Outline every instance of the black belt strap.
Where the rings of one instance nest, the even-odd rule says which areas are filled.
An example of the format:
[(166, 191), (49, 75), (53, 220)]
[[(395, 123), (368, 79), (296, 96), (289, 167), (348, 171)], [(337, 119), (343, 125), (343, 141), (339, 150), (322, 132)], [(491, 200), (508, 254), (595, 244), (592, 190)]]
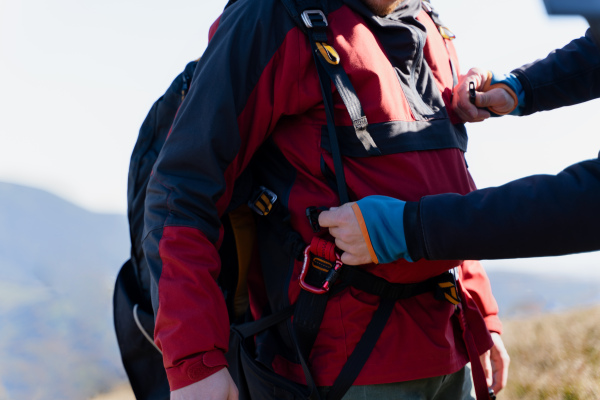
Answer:
[(341, 270), (339, 279), (342, 285), (351, 286), (362, 291), (379, 296), (383, 298), (395, 300), (406, 299), (421, 294), (434, 291), (438, 288), (437, 283), (441, 280), (447, 281), (451, 279), (453, 280), (453, 276), (448, 272), (421, 282), (405, 284), (394, 284), (382, 278), (373, 275), (357, 267), (349, 266), (345, 265)]

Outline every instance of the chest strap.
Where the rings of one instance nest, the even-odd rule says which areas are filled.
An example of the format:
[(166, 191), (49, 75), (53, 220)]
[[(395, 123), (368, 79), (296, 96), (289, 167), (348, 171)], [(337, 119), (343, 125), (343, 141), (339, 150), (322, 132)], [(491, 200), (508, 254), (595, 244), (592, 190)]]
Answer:
[[(329, 298), (350, 287), (381, 297), (380, 303), (360, 340), (336, 379), (328, 395), (327, 400), (340, 400), (358, 376), (377, 342), (394, 308), (396, 301), (413, 297), (431, 291), (439, 300), (447, 300), (446, 293), (455, 301), (451, 304), (459, 304), (453, 274), (447, 272), (422, 282), (405, 284), (393, 283), (369, 273), (358, 267), (342, 265), (332, 243), (315, 237), (305, 251), (305, 258), (299, 282), (302, 289), (296, 302), (293, 324), (299, 360), (306, 374), (308, 370), (308, 357), (318, 334)], [(330, 279), (333, 273), (338, 279)]]

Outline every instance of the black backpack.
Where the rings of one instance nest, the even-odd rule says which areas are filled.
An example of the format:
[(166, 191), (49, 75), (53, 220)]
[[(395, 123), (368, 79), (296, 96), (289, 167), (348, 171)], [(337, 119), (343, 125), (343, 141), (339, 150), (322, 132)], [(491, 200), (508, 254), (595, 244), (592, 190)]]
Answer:
[[(137, 399), (166, 399), (170, 396), (160, 352), (153, 342), (154, 320), (150, 294), (150, 277), (142, 246), (142, 240), (144, 224), (144, 205), (145, 195), (152, 168), (167, 137), (178, 109), (186, 95), (198, 61), (192, 61), (187, 65), (182, 73), (177, 76), (165, 94), (155, 102), (142, 125), (130, 161), (128, 180), (128, 218), (130, 230), (131, 250), (130, 258), (122, 267), (117, 278), (113, 300), (115, 329), (124, 366)], [(225, 234), (219, 252), (224, 268), (218, 279), (218, 283), (223, 293), (231, 323), (242, 317), (247, 306), (247, 297), (243, 283), (249, 261), (248, 257), (239, 259), (238, 254), (247, 254), (254, 245), (253, 214), (247, 206), (241, 206), (225, 215), (222, 219)], [(238, 246), (242, 246), (246, 249), (240, 251)]]
[(144, 206), (145, 194), (152, 168), (170, 130), (173, 120), (180, 105), (188, 90), (197, 62), (190, 62), (185, 69), (173, 82), (165, 94), (155, 102), (142, 125), (130, 161), (127, 196), (131, 246), (131, 257), (122, 267), (117, 278), (113, 300), (114, 324), (123, 364), (135, 395), (137, 399), (158, 400), (168, 399), (170, 395), (169, 387), (160, 351), (155, 346), (153, 341), (154, 327), (154, 318), (150, 295), (150, 276), (141, 245), (144, 221)]

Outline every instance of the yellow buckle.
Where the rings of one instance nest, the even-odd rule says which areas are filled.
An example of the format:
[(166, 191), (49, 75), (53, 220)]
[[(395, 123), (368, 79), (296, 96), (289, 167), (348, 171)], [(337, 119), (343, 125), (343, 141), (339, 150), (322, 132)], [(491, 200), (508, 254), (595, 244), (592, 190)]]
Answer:
[(439, 31), (441, 35), (444, 39), (450, 40), (454, 40), (456, 38), (455, 34), (446, 27), (444, 26), (439, 26)]
[(327, 62), (333, 65), (335, 65), (339, 64), (340, 60), (340, 59), (339, 55), (334, 48), (326, 43), (316, 42), (316, 45), (319, 51), (324, 58)]
[(454, 305), (458, 305), (460, 303), (460, 299), (458, 297), (455, 284), (452, 282), (440, 282), (442, 283), (438, 283), (439, 287), (443, 290), (444, 296), (447, 301)]

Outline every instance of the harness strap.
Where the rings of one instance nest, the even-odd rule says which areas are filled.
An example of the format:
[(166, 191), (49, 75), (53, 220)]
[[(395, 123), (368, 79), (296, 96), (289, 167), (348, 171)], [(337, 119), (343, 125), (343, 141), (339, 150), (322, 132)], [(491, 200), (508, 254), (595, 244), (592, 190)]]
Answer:
[[(319, 60), (321, 66), (334, 84), (344, 103), (352, 121), (354, 130), (356, 135), (369, 155), (374, 156), (378, 156), (382, 153), (378, 148), (373, 139), (367, 130), (368, 122), (354, 88), (350, 80), (342, 66), (338, 63), (333, 63), (319, 50), (315, 58)], [(316, 43), (316, 49), (318, 50), (319, 43)], [(315, 47), (312, 52), (315, 53)]]
[(333, 161), (339, 198), (341, 204), (349, 203), (349, 198), (342, 161), (341, 153), (334, 120), (332, 94), (330, 89), (331, 85), (331, 80), (324, 70), (321, 62), (318, 61), (319, 57), (314, 38), (309, 31), (309, 36), (313, 52), (313, 56), (317, 68), (327, 121), (327, 126)]
[(465, 314), (462, 305), (458, 305), (456, 313), (457, 313), (468, 355), (472, 365), (471, 371), (473, 375), (473, 379), (477, 400), (486, 400), (490, 399), (490, 395), (482, 364), (480, 360), (478, 351), (475, 344), (472, 334), (467, 324)]
[(337, 400), (341, 399), (351, 386), (356, 379), (374, 348), (386, 324), (394, 309), (395, 301), (391, 299), (382, 299), (363, 335), (342, 369), (331, 388), (327, 396), (327, 400)]
[[(293, 324), (300, 363), (304, 365), (316, 340), (329, 298), (350, 286), (371, 294), (380, 296), (381, 300), (379, 305), (361, 338), (336, 379), (327, 396), (327, 400), (340, 400), (358, 376), (377, 342), (393, 310), (396, 301), (433, 291), (438, 299), (445, 300), (444, 293), (454, 287), (454, 278), (450, 271), (422, 282), (406, 284), (394, 284), (355, 267), (345, 265), (340, 270), (338, 281), (331, 290), (318, 294), (302, 289), (297, 301)], [(333, 243), (318, 238), (314, 238), (309, 248), (313, 258), (321, 261), (316, 264), (309, 260), (305, 260), (305, 265), (311, 265), (312, 283), (319, 286), (331, 271), (322, 267), (328, 262), (332, 264), (336, 260)], [(308, 251), (306, 257), (311, 257)], [(306, 369), (305, 374), (310, 371)]]
[[(331, 82), (336, 86), (352, 120), (355, 133), (369, 154), (376, 155), (381, 154), (367, 130), (367, 121), (355, 91), (334, 50), (326, 44), (327, 38), (326, 2), (322, 0), (281, 0), (291, 17), (308, 36), (318, 73), (327, 121), (327, 127), (336, 178), (337, 190), (341, 204), (347, 203), (349, 199), (334, 118)], [(366, 278), (355, 268), (342, 268), (342, 274), (348, 274), (344, 280), (365, 288), (363, 290), (382, 296), (380, 304), (368, 326), (331, 389), (327, 400), (340, 400), (359, 374), (376, 344), (393, 310), (395, 302), (398, 298), (406, 298), (432, 290), (432, 282), (408, 285), (413, 288), (408, 290), (406, 285), (395, 285), (369, 274), (371, 278)], [(333, 291), (328, 291), (324, 294), (315, 294), (305, 290), (301, 290), (295, 306), (292, 336), (310, 391), (309, 399), (319, 399), (315, 382), (311, 375), (307, 360), (316, 339), (325, 311), (328, 300)], [(344, 285), (336, 285), (334, 291), (343, 290)], [(283, 322), (285, 318), (280, 319), (280, 313), (276, 313), (278, 322)], [(320, 255), (324, 256), (329, 252), (325, 251)], [(269, 208), (268, 214), (274, 214)]]
[(397, 300), (410, 298), (428, 292), (437, 292), (440, 288), (438, 284), (440, 282), (454, 281), (453, 276), (448, 272), (421, 282), (405, 284), (399, 284), (391, 283), (384, 279), (373, 275), (357, 267), (345, 265), (340, 274), (341, 285), (351, 286), (362, 291), (379, 296), (386, 299)]
[[(317, 16), (309, 11), (321, 11), (324, 15), (327, 11), (327, 5), (326, 1), (320, 0), (281, 0), (288, 12), (288, 13), (302, 31), (308, 35), (312, 33), (316, 41), (323, 42), (327, 41), (326, 29), (327, 25), (326, 19), (322, 22), (312, 18), (310, 18)], [(303, 19), (303, 13), (305, 19), (309, 17), (312, 26), (309, 28)], [(309, 13), (304, 14), (307, 10)]]

